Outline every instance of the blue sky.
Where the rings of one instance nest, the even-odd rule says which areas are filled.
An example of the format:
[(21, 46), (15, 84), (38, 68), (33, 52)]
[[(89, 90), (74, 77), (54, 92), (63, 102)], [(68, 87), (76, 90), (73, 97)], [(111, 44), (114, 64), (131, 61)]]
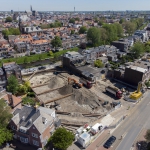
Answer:
[(113, 10), (150, 10), (150, 0), (0, 0), (0, 11), (4, 11), (4, 10), (8, 11), (11, 10), (18, 11), (18, 10), (22, 11), (27, 10), (27, 12), (30, 8), (30, 5), (32, 5), (33, 9), (37, 10), (38, 11), (73, 11), (75, 5), (77, 11), (94, 11)]

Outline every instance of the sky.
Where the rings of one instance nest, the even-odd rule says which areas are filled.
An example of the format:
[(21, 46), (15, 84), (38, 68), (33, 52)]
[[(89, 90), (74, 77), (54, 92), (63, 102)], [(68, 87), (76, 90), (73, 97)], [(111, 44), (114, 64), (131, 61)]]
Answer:
[(12, 10), (17, 11), (29, 11), (30, 9), (30, 5), (32, 5), (33, 10), (40, 11), (73, 11), (75, 6), (76, 11), (100, 11), (111, 10), (115, 11), (122, 10), (150, 10), (150, 0), (0, 0), (0, 11), (8, 11)]

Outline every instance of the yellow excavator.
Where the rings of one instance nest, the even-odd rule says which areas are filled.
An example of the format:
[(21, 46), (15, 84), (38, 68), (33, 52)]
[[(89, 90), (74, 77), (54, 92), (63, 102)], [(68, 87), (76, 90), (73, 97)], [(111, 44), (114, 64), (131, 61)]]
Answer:
[(131, 93), (130, 98), (130, 99), (137, 100), (141, 97), (142, 97), (141, 86), (142, 88), (142, 82), (139, 82), (138, 85), (137, 90), (135, 92)]

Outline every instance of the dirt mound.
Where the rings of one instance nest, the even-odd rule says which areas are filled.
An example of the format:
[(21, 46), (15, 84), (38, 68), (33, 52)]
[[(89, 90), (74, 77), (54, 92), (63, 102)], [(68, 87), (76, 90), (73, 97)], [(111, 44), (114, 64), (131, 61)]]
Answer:
[(59, 77), (55, 76), (57, 77), (53, 77), (50, 81), (48, 85), (49, 88), (53, 89), (61, 87), (65, 85), (65, 83), (63, 79)]
[(67, 85), (58, 90), (61, 95), (64, 95), (72, 93), (73, 91), (72, 85)]
[[(91, 103), (99, 103), (100, 106), (99, 100), (98, 102), (98, 97), (96, 96), (88, 90), (86, 89), (84, 89), (80, 90), (82, 89), (79, 90), (75, 89), (74, 91), (74, 95), (73, 95), (75, 100), (80, 104), (83, 105), (83, 104), (90, 105)], [(99, 104), (95, 104), (97, 105)]]

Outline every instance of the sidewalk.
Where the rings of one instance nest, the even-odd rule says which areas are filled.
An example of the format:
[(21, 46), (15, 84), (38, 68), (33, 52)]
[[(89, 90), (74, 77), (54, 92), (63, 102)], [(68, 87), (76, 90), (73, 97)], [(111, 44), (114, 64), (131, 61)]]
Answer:
[(147, 129), (143, 128), (145, 129), (142, 129), (140, 133), (136, 139), (133, 144), (134, 146), (133, 150), (138, 150), (137, 145), (136, 147), (137, 142), (144, 141), (146, 141), (144, 137), (146, 133)]

